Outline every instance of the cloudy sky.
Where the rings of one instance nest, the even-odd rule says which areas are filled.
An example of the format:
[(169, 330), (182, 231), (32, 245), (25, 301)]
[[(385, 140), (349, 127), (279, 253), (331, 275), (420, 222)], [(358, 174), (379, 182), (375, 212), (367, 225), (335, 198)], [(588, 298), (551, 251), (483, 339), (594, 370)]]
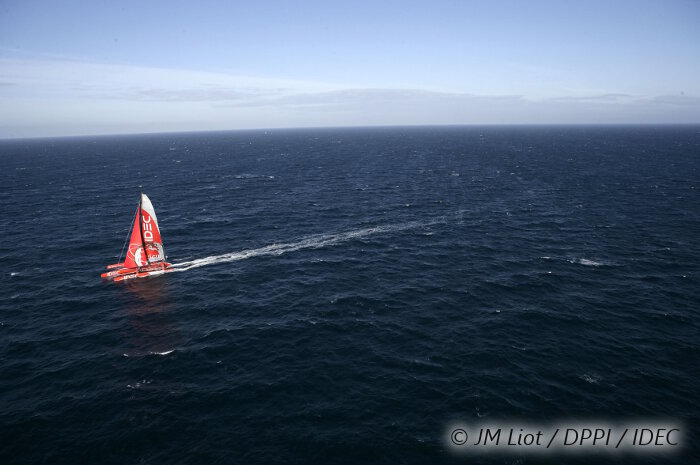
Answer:
[(700, 123), (700, 0), (512, 1), (427, 0), (279, 1), (139, 1), (1, 0), (0, 5), (0, 138), (68, 135), (261, 128), (427, 124), (632, 123)]

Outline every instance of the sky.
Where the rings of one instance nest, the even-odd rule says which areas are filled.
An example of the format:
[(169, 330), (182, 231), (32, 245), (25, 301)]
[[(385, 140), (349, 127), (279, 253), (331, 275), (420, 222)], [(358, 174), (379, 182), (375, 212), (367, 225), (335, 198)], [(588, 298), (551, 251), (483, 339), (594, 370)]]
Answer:
[(615, 124), (700, 123), (700, 0), (485, 1), (409, 0), (297, 1), (25, 0), (0, 0), (0, 138), (302, 127), (459, 124)]

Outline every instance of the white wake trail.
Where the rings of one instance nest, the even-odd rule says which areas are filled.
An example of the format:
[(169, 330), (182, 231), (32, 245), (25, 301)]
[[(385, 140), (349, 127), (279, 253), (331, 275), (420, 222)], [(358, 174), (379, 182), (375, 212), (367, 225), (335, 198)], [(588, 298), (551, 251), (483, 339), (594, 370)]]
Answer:
[(274, 244), (259, 248), (240, 251), (227, 254), (211, 256), (184, 262), (173, 264), (173, 271), (184, 271), (209, 265), (231, 262), (259, 256), (272, 255), (279, 255), (304, 249), (315, 249), (335, 245), (349, 240), (367, 237), (372, 235), (389, 233), (429, 226), (437, 223), (444, 222), (444, 219), (427, 221), (418, 221), (389, 225), (383, 225), (338, 233), (313, 235), (295, 242)]

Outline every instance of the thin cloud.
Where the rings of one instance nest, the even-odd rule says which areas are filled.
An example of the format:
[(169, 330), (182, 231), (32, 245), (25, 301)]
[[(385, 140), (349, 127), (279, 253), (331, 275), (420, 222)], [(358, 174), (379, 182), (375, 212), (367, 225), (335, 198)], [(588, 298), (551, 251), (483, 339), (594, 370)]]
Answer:
[(636, 98), (640, 98), (629, 94), (621, 93), (607, 93), (603, 94), (582, 96), (566, 96), (549, 98), (550, 101), (569, 102), (611, 102), (615, 103), (622, 102), (629, 102)]
[(700, 123), (700, 97), (684, 95), (638, 96), (620, 92), (535, 98), (524, 94), (482, 95), (465, 92), (442, 92), (417, 88), (408, 89), (360, 87), (339, 83), (253, 77), (224, 73), (141, 67), (60, 60), (24, 60), (0, 58), (0, 91), (3, 101), (0, 111), (0, 137), (198, 130), (297, 127), (437, 124), (668, 123)]
[(169, 101), (214, 100), (218, 98), (240, 98), (242, 94), (258, 94), (266, 92), (280, 92), (287, 89), (301, 92), (334, 90), (337, 86), (322, 82), (258, 77), (225, 73), (148, 67), (61, 60), (43, 60), (0, 58), (0, 67), (3, 71), (4, 78), (21, 86), (47, 92), (72, 92), (76, 95), (82, 93), (90, 97), (112, 97), (119, 96), (125, 99)]
[(695, 106), (700, 107), (700, 97), (692, 96), (682, 94), (680, 95), (668, 95), (658, 96), (652, 99), (654, 103), (662, 104), (666, 105), (683, 106)]
[(232, 101), (245, 102), (271, 96), (275, 96), (285, 91), (282, 89), (277, 90), (271, 89), (245, 89), (223, 88), (211, 88), (173, 89), (154, 88), (125, 90), (113, 92), (97, 93), (95, 95), (101, 97), (120, 100), (129, 100), (147, 102), (223, 102)]
[(522, 100), (522, 96), (513, 95), (493, 96), (481, 96), (465, 93), (450, 93), (416, 89), (352, 88), (326, 92), (304, 93), (294, 93), (276, 96), (268, 96), (269, 98), (222, 105), (230, 107), (269, 106), (310, 107), (341, 108), (351, 106), (376, 105), (384, 105), (405, 106), (441, 103), (446, 104), (453, 104), (483, 102), (511, 102), (515, 100)]

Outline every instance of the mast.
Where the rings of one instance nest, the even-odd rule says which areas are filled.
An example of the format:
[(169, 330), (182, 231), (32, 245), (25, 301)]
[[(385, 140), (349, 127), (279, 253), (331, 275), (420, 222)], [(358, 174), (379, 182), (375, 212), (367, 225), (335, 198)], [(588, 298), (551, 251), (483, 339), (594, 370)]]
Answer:
[(139, 221), (139, 232), (143, 249), (144, 255), (147, 261), (147, 265), (150, 265), (150, 261), (148, 257), (148, 253), (146, 248), (146, 244), (144, 240), (143, 234), (142, 213), (142, 208), (141, 210), (143, 195), (141, 191), (140, 196), (138, 211)]
[[(120, 254), (118, 262), (121, 262), (122, 258), (123, 255), (124, 257), (124, 250), (128, 243), (130, 238), (129, 233), (129, 231), (133, 231), (133, 228), (135, 220), (139, 213), (139, 209), (137, 206), (137, 209), (130, 225), (129, 229), (127, 230), (127, 234)], [(128, 253), (128, 248), (127, 250), (127, 255)]]

